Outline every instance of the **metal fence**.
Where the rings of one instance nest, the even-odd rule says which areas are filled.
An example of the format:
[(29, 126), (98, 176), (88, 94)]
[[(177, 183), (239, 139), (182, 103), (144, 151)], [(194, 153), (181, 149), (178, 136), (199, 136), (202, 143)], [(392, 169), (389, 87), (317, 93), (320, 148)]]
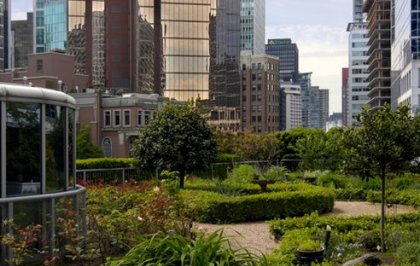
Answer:
[(89, 182), (98, 182), (109, 183), (117, 181), (123, 183), (127, 180), (145, 180), (150, 176), (143, 171), (133, 167), (131, 168), (121, 168), (99, 169), (84, 169), (76, 170), (76, 177), (79, 183), (81, 181), (85, 184)]
[[(4, 198), (0, 198), (0, 202), (1, 218), (3, 222), (7, 220), (14, 222), (7, 224), (1, 224), (1, 230), (4, 235), (6, 233), (11, 235), (15, 234), (12, 224), (20, 228), (33, 224), (38, 224), (42, 225), (40, 239), (47, 241), (41, 245), (47, 244), (50, 255), (54, 255), (57, 245), (57, 219), (62, 211), (69, 203), (75, 214), (73, 219), (76, 219), (79, 234), (86, 234), (86, 188), (77, 185), (73, 190), (54, 193)], [(2, 245), (1, 251), (0, 264), (2, 266), (6, 259), (13, 257), (12, 249)]]

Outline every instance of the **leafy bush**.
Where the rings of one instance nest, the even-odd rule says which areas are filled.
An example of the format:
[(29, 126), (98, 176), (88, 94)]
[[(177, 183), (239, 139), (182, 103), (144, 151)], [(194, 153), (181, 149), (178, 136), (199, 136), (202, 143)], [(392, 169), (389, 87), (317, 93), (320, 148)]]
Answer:
[(398, 265), (420, 265), (420, 242), (418, 241), (416, 242), (411, 242), (402, 244), (397, 250), (395, 254), (396, 260), (397, 258)]
[(283, 166), (271, 166), (263, 175), (265, 179), (274, 180), (284, 181), (288, 181), (288, 173), (289, 171)]
[(100, 169), (121, 168), (126, 168), (133, 167), (135, 160), (131, 158), (96, 158), (92, 159), (82, 159), (76, 160), (76, 169), (80, 170), (81, 169)]
[(381, 188), (381, 179), (379, 178), (370, 178), (365, 180), (361, 179), (356, 179), (355, 182), (355, 187), (362, 188), (366, 190), (378, 190), (378, 192)]
[(367, 191), (362, 188), (337, 188), (339, 189), (334, 189), (335, 195), (337, 200), (344, 200), (348, 201), (353, 200), (366, 200), (367, 196)]
[(339, 174), (331, 172), (327, 172), (327, 173), (322, 175), (317, 178), (317, 184), (324, 187), (341, 188), (347, 188), (350, 182), (349, 178)]
[(207, 191), (183, 191), (182, 196), (185, 202), (190, 202), (190, 208), (194, 214), (194, 219), (201, 222), (222, 223), (226, 223), (250, 221), (271, 219), (275, 217), (282, 217), (299, 216), (316, 211), (323, 213), (331, 211), (334, 204), (334, 195), (330, 190), (318, 188), (312, 188), (306, 190), (290, 192), (274, 192), (251, 195), (235, 196), (229, 196)]
[(390, 184), (393, 187), (399, 190), (406, 189), (420, 189), (420, 175), (418, 174), (409, 173), (405, 173), (401, 176), (399, 176), (391, 181)]
[(229, 244), (227, 238), (223, 237), (222, 232), (215, 232), (207, 236), (201, 235), (194, 241), (180, 235), (166, 235), (162, 233), (158, 233), (148, 240), (142, 242), (128, 252), (127, 255), (120, 259), (108, 262), (106, 265), (111, 266), (124, 266), (159, 265), (163, 266), (182, 265), (198, 266), (207, 265), (250, 265), (262, 265), (257, 257), (245, 249), (241, 249), (237, 250), (232, 248)]
[(253, 166), (245, 164), (243, 164), (233, 168), (231, 172), (229, 173), (227, 179), (223, 181), (228, 184), (240, 184), (249, 183), (253, 178), (255, 174), (255, 170)]

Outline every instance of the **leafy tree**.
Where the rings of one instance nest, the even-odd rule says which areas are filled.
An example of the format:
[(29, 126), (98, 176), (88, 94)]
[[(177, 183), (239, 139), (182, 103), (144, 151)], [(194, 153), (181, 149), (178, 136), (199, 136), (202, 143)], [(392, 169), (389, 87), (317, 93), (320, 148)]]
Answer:
[(334, 128), (327, 132), (316, 130), (313, 131), (302, 138), (298, 139), (295, 146), (297, 153), (302, 160), (299, 166), (305, 170), (330, 170), (335, 171), (339, 169), (343, 158), (344, 147), (342, 142), (344, 136), (343, 129), (339, 128)]
[(387, 173), (407, 169), (411, 161), (420, 155), (419, 144), (420, 130), (409, 113), (410, 109), (406, 106), (399, 107), (397, 111), (393, 111), (389, 105), (386, 105), (375, 112), (371, 112), (365, 107), (359, 119), (361, 128), (352, 128), (346, 132), (345, 143), (347, 147), (346, 162), (348, 169), (353, 171), (364, 177), (380, 176), (382, 182), (381, 187), (381, 246), (383, 252), (385, 250), (384, 243), (385, 196), (385, 182)]
[(99, 158), (103, 157), (103, 153), (100, 148), (92, 143), (90, 133), (90, 129), (91, 129), (89, 125), (85, 124), (81, 128), (76, 138), (76, 158), (78, 159)]
[(199, 109), (192, 104), (178, 105), (168, 104), (157, 113), (157, 117), (150, 122), (146, 128), (140, 131), (140, 135), (133, 147), (133, 153), (140, 167), (149, 170), (153, 170), (158, 169), (163, 170), (178, 171), (180, 176), (180, 187), (183, 188), (185, 175), (188, 172), (199, 169), (210, 164), (215, 160), (217, 155), (216, 142), (212, 129), (208, 125), (206, 121), (200, 114)]
[(236, 153), (239, 155), (242, 160), (248, 160), (267, 161), (269, 165), (275, 162), (279, 155), (281, 148), (281, 144), (280, 140), (276, 138), (274, 134), (266, 133), (258, 135), (253, 134), (249, 133), (243, 133), (236, 136), (238, 137), (236, 149)]

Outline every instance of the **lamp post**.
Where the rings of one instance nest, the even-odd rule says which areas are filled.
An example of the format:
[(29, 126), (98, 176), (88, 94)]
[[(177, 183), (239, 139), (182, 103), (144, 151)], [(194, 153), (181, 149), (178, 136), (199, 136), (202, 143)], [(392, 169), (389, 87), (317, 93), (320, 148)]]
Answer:
[(62, 82), (62, 80), (58, 80), (57, 85), (58, 83), (58, 90), (61, 91), (62, 91), (63, 80)]

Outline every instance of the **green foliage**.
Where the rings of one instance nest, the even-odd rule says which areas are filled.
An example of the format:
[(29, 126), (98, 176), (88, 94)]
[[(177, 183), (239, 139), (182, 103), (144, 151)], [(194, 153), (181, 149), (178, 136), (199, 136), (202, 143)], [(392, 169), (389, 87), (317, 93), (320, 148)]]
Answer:
[(133, 147), (134, 156), (138, 161), (138, 166), (146, 170), (154, 171), (155, 169), (177, 171), (180, 173), (180, 187), (183, 188), (185, 174), (198, 170), (210, 165), (215, 160), (217, 155), (215, 138), (211, 129), (196, 107), (192, 104), (184, 105), (178, 105), (168, 104), (158, 112), (156, 118), (151, 121), (146, 128), (140, 131), (140, 135)]
[(344, 135), (342, 129), (333, 129), (328, 132), (320, 131), (321, 130), (314, 131), (304, 137), (297, 140), (295, 147), (297, 153), (302, 160), (300, 164), (300, 168), (306, 170), (332, 170), (334, 171), (339, 169), (342, 162), (344, 152), (344, 148), (342, 144)]
[(327, 172), (317, 178), (317, 184), (324, 187), (341, 188), (345, 188), (349, 186), (351, 181), (346, 177), (343, 175), (332, 172)]
[(285, 181), (289, 181), (288, 175), (289, 171), (283, 166), (271, 166), (268, 170), (263, 173), (263, 177), (266, 179), (271, 180)]
[(397, 111), (393, 111), (389, 105), (386, 105), (375, 112), (371, 112), (365, 107), (360, 118), (361, 128), (352, 128), (345, 132), (344, 143), (346, 147), (346, 170), (363, 177), (384, 176), (385, 172), (403, 170), (408, 168), (410, 162), (415, 158), (420, 156), (419, 144), (420, 140), (419, 128), (417, 128), (407, 106), (400, 106)]
[(322, 242), (310, 239), (309, 240), (305, 240), (300, 243), (298, 247), (298, 250), (303, 251), (314, 251), (321, 250), (321, 243)]
[(77, 135), (76, 140), (76, 157), (77, 159), (98, 158), (103, 157), (103, 153), (101, 149), (97, 146), (92, 143), (90, 134), (90, 126), (86, 124), (81, 126), (81, 128)]
[(231, 163), (235, 162), (239, 160), (239, 156), (237, 154), (229, 153), (219, 153), (218, 155), (217, 162), (220, 162)]
[(323, 213), (331, 211), (334, 203), (334, 195), (330, 190), (313, 187), (309, 188), (305, 190), (285, 192), (275, 192), (249, 195), (235, 196), (222, 195), (214, 192), (191, 190), (181, 192), (185, 202), (190, 202), (190, 208), (194, 214), (194, 219), (201, 222), (222, 223), (226, 223), (250, 221), (271, 219), (275, 217), (280, 217), (299, 216), (316, 211)]
[(420, 242), (418, 241), (416, 242), (403, 243), (400, 247), (399, 246), (395, 254), (395, 256), (397, 260), (398, 265), (411, 266), (420, 265)]
[[(408, 205), (416, 207), (420, 207), (420, 194), (418, 190), (410, 189), (403, 190), (393, 189), (388, 189), (385, 194), (386, 201), (387, 203), (398, 204)], [(367, 195), (366, 199), (370, 202), (381, 202), (381, 193), (378, 191), (372, 191), (372, 190), (367, 193)]]
[(133, 167), (134, 163), (135, 165), (135, 160), (131, 158), (95, 158), (91, 159), (80, 159), (76, 160), (76, 169), (80, 170), (81, 169), (101, 169), (122, 168), (128, 168)]
[(126, 256), (120, 259), (108, 262), (106, 265), (111, 266), (124, 266), (159, 265), (163, 266), (180, 265), (200, 266), (205, 265), (246, 265), (250, 266), (262, 265), (257, 257), (245, 249), (235, 249), (230, 246), (227, 238), (223, 237), (222, 233), (218, 231), (207, 236), (201, 235), (196, 239), (191, 240), (185, 237), (178, 235), (167, 235), (160, 233), (154, 235), (151, 239), (144, 241), (129, 251)]
[(231, 172), (228, 173), (228, 176), (226, 180), (224, 180), (223, 184), (241, 184), (250, 183), (256, 173), (254, 167), (250, 165), (244, 164), (243, 164), (233, 168)]

